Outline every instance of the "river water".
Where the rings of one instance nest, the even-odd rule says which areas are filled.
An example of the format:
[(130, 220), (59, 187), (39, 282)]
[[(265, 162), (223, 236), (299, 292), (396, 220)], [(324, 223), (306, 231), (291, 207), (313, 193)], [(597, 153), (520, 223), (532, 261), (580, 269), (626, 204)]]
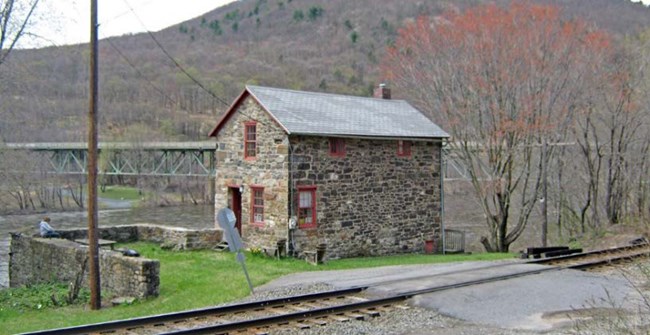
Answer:
[[(214, 207), (210, 205), (194, 206), (196, 205), (140, 208), (131, 208), (125, 202), (121, 208), (102, 210), (98, 211), (98, 226), (103, 227), (120, 225), (144, 223), (191, 228), (214, 228)], [(87, 228), (87, 211), (79, 212), (44, 213), (23, 215), (0, 215), (0, 288), (8, 287), (9, 233), (14, 232), (19, 232), (32, 235), (38, 233), (39, 223), (44, 216), (49, 216), (54, 229)]]
[[(110, 226), (141, 223), (146, 223), (193, 228), (209, 228), (214, 227), (214, 210), (212, 205), (204, 205), (198, 206), (190, 205), (186, 206), (152, 207), (146, 208), (126, 208), (103, 210), (98, 211), (98, 226)], [(38, 223), (46, 215), (51, 218), (50, 224), (56, 229), (87, 227), (87, 211), (79, 212), (46, 213), (23, 215), (0, 215), (0, 234), (5, 235), (10, 232), (38, 233)]]

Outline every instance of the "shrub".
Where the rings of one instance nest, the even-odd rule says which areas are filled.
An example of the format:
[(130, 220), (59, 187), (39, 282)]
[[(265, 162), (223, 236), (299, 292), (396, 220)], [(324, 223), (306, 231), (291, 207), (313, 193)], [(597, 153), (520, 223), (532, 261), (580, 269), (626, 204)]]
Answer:
[(297, 22), (299, 22), (303, 20), (304, 18), (304, 14), (302, 10), (295, 10), (293, 16), (293, 20)]
[(315, 21), (315, 20), (323, 15), (324, 10), (322, 7), (316, 6), (312, 6), (309, 10), (309, 14), (308, 14), (310, 22), (311, 21)]

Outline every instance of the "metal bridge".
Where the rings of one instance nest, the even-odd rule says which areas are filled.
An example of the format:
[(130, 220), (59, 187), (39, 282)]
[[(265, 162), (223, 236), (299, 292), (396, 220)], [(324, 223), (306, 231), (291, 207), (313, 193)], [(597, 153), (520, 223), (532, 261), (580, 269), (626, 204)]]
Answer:
[[(118, 142), (99, 142), (98, 147), (99, 152), (98, 173), (106, 175), (139, 176), (214, 176), (216, 171), (215, 163), (216, 147), (216, 142), (146, 142), (140, 143)], [(49, 163), (48, 168), (49, 172), (61, 174), (87, 174), (87, 143), (81, 142), (69, 142), (67, 143), (8, 143), (4, 145), (4, 149), (28, 151), (30, 155), (35, 154)]]
[[(215, 157), (218, 151), (216, 142), (203, 141), (199, 142), (145, 142), (141, 143), (121, 142), (102, 142), (98, 143), (99, 155), (98, 172), (105, 175), (138, 176), (204, 176), (213, 177), (216, 173)], [(38, 155), (41, 160), (48, 162), (48, 172), (60, 174), (87, 174), (87, 144), (83, 142), (62, 142), (60, 143), (5, 143), (4, 148), (14, 150), (21, 150)], [(461, 161), (448, 146), (444, 148), (445, 163), (443, 172), (445, 180), (452, 180), (457, 179), (466, 180), (470, 179), (467, 169)]]

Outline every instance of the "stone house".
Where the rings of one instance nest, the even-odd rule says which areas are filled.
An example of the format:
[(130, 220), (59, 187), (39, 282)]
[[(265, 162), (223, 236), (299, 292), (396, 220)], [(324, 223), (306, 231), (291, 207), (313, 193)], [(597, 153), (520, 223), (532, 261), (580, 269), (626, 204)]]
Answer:
[(384, 86), (377, 88), (374, 98), (328, 94), (255, 86), (247, 86), (210, 133), (218, 144), (215, 209), (230, 207), (237, 215), (237, 227), (247, 247), (275, 246), (278, 241), (285, 241), (290, 254), (300, 257), (323, 243), (327, 244), (326, 258), (336, 258), (418, 252), (423, 251), (424, 240), (432, 240), (439, 236), (442, 222), (442, 186), (441, 171), (442, 143), (449, 136), (419, 111), (403, 100), (390, 100), (390, 90)]

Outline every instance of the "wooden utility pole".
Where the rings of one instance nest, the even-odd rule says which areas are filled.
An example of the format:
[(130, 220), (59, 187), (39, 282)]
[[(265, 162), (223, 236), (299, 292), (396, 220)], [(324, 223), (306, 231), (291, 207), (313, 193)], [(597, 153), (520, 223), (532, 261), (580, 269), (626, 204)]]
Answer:
[(542, 217), (542, 230), (541, 235), (542, 243), (542, 247), (547, 247), (548, 240), (547, 236), (548, 232), (548, 192), (547, 188), (548, 182), (547, 183), (548, 165), (548, 141), (544, 137), (542, 147), (542, 159), (541, 163), (542, 167), (542, 197), (541, 201)]
[(89, 270), (90, 300), (91, 309), (96, 310), (101, 309), (100, 271), (99, 268), (99, 259), (98, 236), (97, 228), (98, 224), (97, 197), (97, 159), (98, 153), (97, 118), (98, 82), (98, 39), (97, 0), (91, 0), (91, 20), (90, 43), (90, 90), (88, 124), (88, 161), (87, 165), (88, 177), (88, 228), (89, 250)]

